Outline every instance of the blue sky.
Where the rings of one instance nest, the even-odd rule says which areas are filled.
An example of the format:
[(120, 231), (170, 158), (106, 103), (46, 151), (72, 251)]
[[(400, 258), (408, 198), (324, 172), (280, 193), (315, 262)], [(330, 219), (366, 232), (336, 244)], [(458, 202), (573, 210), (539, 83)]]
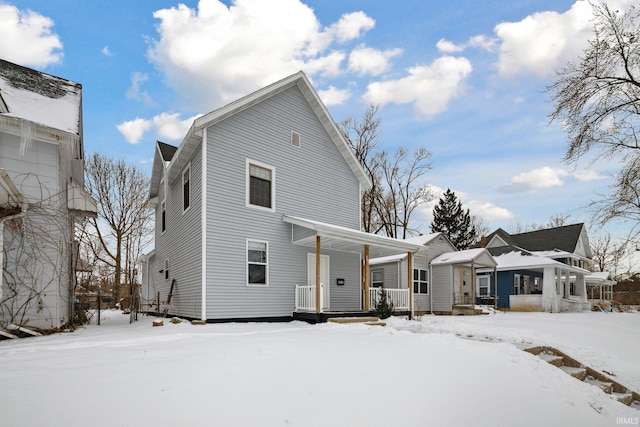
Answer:
[[(570, 222), (591, 222), (586, 204), (606, 190), (617, 167), (614, 160), (590, 158), (569, 166), (562, 162), (567, 139), (559, 123), (549, 124), (548, 115), (554, 107), (545, 91), (557, 68), (578, 57), (591, 33), (590, 7), (586, 1), (458, 1), (404, 0), (393, 2), (378, 0), (304, 0), (174, 1), (170, 0), (97, 2), (76, 0), (0, 1), (0, 58), (82, 83), (85, 151), (123, 157), (149, 171), (156, 139), (177, 145), (195, 116), (212, 110), (301, 69), (307, 73), (335, 120), (361, 116), (369, 103), (380, 104), (382, 148), (426, 146), (433, 154), (433, 169), (423, 179), (437, 189), (452, 188), (472, 213), (486, 220), (492, 230), (500, 226), (509, 231), (517, 224), (544, 223), (554, 214), (570, 214)], [(422, 232), (429, 232), (430, 212), (430, 206), (418, 213)], [(622, 238), (627, 227), (611, 226), (611, 233)], [(614, 0), (611, 5), (625, 10), (632, 1)], [(592, 238), (603, 230), (591, 230)]]

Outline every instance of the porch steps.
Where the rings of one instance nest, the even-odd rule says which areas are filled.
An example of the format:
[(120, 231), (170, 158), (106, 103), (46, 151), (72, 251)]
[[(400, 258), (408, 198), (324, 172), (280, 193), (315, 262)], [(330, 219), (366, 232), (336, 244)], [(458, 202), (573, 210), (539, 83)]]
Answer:
[(378, 317), (371, 316), (369, 317), (336, 317), (330, 318), (326, 321), (333, 323), (343, 324), (358, 323), (362, 323), (367, 325), (376, 326), (386, 326), (386, 323), (381, 321)]
[(557, 367), (566, 373), (579, 380), (597, 387), (617, 401), (621, 403), (634, 408), (640, 410), (640, 394), (634, 391), (629, 389), (608, 376), (585, 365), (570, 357), (556, 348), (545, 346), (535, 346), (524, 350), (539, 357), (552, 365)]

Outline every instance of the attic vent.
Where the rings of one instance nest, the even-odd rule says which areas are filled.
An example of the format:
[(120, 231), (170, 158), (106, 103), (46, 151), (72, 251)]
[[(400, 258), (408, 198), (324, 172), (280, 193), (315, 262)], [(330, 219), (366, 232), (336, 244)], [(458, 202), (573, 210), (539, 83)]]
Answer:
[(296, 147), (300, 147), (300, 134), (296, 132), (292, 131), (291, 134), (291, 144)]

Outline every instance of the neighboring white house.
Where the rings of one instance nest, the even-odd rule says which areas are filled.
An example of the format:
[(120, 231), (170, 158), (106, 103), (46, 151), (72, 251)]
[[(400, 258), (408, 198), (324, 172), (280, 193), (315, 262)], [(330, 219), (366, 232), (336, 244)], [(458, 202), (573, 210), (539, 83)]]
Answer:
[(606, 272), (593, 272), (586, 276), (587, 296), (593, 307), (597, 309), (604, 309), (613, 303), (613, 287), (617, 282), (610, 278), (610, 273), (605, 271)]
[(370, 308), (368, 258), (417, 252), (421, 245), (361, 232), (360, 194), (372, 184), (304, 73), (299, 72), (196, 119), (178, 148), (162, 143), (156, 145), (149, 198), (156, 213), (155, 249), (143, 260), (143, 305), (152, 311), (159, 303), (167, 314), (208, 321), (305, 318), (314, 321), (334, 312), (365, 312)]
[(82, 132), (82, 88), (80, 84), (4, 61), (0, 60), (0, 259), (4, 271), (0, 279), (0, 329), (17, 326), (47, 329), (60, 327), (69, 322), (73, 313), (76, 253), (73, 232), (75, 221), (96, 213), (96, 204), (84, 190), (84, 150)]

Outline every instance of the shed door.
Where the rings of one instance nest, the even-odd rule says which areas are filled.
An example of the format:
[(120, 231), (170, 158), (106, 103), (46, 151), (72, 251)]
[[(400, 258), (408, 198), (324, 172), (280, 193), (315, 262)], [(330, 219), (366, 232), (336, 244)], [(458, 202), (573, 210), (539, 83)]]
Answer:
[[(321, 291), (322, 295), (322, 309), (329, 309), (330, 296), (329, 292), (330, 288), (329, 278), (330, 276), (329, 259), (329, 255), (320, 255), (320, 282), (322, 289)], [(315, 286), (316, 276), (316, 257), (314, 253), (308, 253), (308, 286)]]

